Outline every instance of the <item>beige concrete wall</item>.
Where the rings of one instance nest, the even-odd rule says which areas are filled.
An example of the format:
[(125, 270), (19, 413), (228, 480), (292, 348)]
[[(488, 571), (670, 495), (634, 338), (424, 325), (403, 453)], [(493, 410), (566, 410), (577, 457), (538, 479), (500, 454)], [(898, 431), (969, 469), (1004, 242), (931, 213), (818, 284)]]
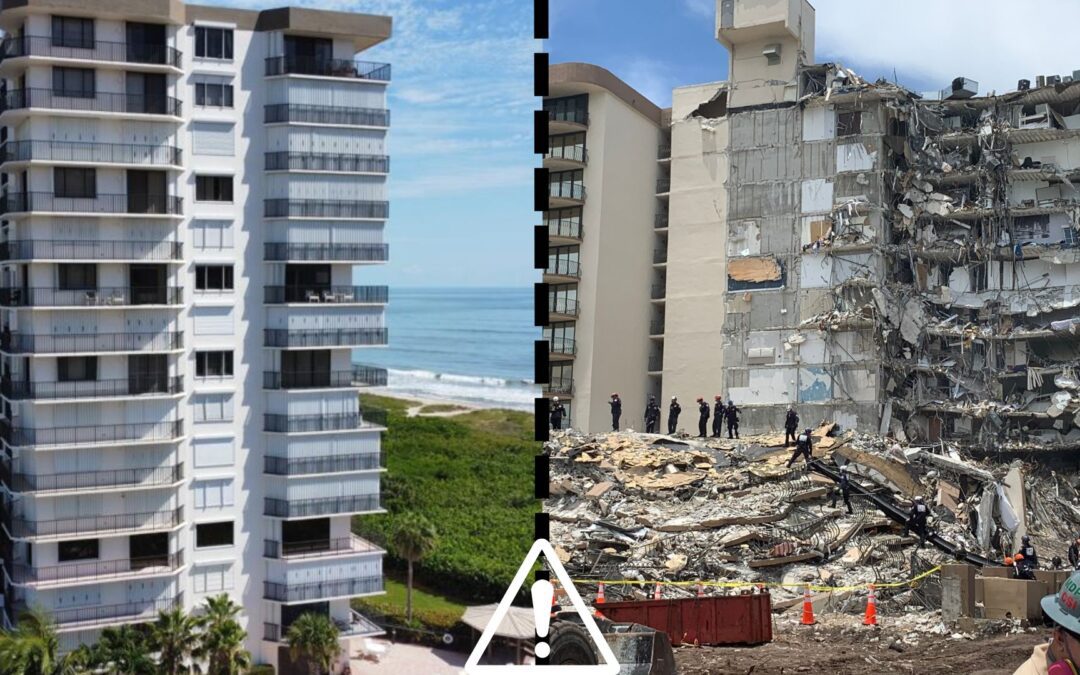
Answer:
[(674, 90), (671, 137), (672, 141), (672, 188), (669, 211), (667, 296), (666, 302), (663, 401), (677, 395), (685, 410), (679, 424), (681, 428), (692, 429), (697, 422), (693, 402), (699, 395), (711, 401), (715, 394), (722, 393), (723, 336), (726, 278), (726, 195), (724, 185), (728, 177), (729, 163), (727, 150), (729, 133), (727, 120), (687, 117), (697, 106), (712, 99), (723, 83), (713, 83)]
[(579, 286), (580, 316), (576, 326), (578, 347), (574, 370), (575, 389), (571, 413), (574, 427), (596, 433), (610, 428), (608, 399), (611, 392), (619, 391), (624, 405), (623, 425), (642, 429), (641, 418), (645, 407), (649, 338), (651, 271), (654, 235), (653, 222), (656, 209), (657, 149), (661, 137), (657, 124), (608, 91), (591, 88), (589, 102), (590, 124), (586, 142), (590, 160), (583, 177), (588, 197), (583, 212), (583, 240), (581, 246), (582, 277)]
[[(721, 0), (717, 0), (717, 38), (729, 51), (729, 80), (732, 86), (731, 107), (743, 107), (797, 100), (798, 92), (796, 73), (800, 62), (814, 63), (814, 8), (805, 0), (735, 0), (733, 24), (728, 28), (721, 27), (720, 8)], [(780, 44), (780, 62), (770, 65), (762, 52), (765, 47)]]

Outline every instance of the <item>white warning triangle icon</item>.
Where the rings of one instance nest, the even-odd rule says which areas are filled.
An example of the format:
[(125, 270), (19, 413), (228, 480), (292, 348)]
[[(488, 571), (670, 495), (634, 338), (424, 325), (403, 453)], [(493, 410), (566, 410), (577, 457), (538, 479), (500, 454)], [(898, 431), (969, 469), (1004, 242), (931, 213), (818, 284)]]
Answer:
[[(468, 675), (517, 675), (527, 673), (542, 673), (546, 675), (618, 675), (620, 666), (612, 650), (593, 619), (591, 613), (571, 582), (570, 578), (547, 540), (540, 539), (535, 541), (494, 613), (465, 665), (464, 672)], [(597, 665), (480, 665), (479, 661), (523, 585), (532, 573), (534, 565), (541, 554), (545, 557), (547, 565), (565, 591), (572, 607), (577, 612), (604, 663)]]

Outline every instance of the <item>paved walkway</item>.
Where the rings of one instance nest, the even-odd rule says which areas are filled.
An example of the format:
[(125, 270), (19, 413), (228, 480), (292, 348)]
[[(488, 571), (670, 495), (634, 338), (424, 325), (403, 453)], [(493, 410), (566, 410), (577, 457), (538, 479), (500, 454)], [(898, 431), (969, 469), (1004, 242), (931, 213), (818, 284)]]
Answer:
[(413, 673), (425, 675), (460, 675), (469, 656), (463, 653), (436, 649), (412, 644), (395, 643), (390, 645), (388, 650), (379, 663), (353, 658), (350, 664), (353, 675), (398, 675), (406, 673)]

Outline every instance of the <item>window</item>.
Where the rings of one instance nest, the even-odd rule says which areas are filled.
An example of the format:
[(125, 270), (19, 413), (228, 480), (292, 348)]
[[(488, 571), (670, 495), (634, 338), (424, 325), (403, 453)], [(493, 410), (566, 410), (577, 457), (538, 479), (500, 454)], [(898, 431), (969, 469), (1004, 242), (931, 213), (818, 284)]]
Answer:
[(94, 49), (94, 23), (93, 19), (78, 17), (52, 16), (52, 36), (51, 40), (52, 46), (82, 49)]
[(225, 123), (197, 121), (191, 124), (192, 148), (192, 153), (196, 155), (229, 156), (235, 156), (235, 140), (234, 125), (230, 123)]
[(234, 287), (233, 265), (196, 265), (196, 291), (232, 291)]
[(195, 508), (200, 510), (222, 508), (232, 506), (234, 502), (232, 479), (217, 479), (213, 480), (197, 481), (193, 486)]
[(225, 522), (207, 523), (196, 524), (195, 528), (196, 532), (196, 548), (201, 548), (225, 546), (231, 546), (234, 542), (234, 525), (233, 521), (223, 521)]
[(210, 306), (196, 306), (192, 311), (193, 333), (197, 336), (232, 336), (235, 332), (235, 321), (232, 307)]
[(233, 180), (232, 176), (196, 176), (196, 201), (224, 202), (232, 202), (233, 198)]
[(96, 265), (91, 263), (60, 264), (57, 266), (58, 272), (58, 290), (93, 290), (97, 288)]
[(861, 133), (861, 111), (852, 111), (848, 112), (838, 112), (836, 116), (836, 136), (838, 137), (855, 135)]
[(195, 423), (208, 422), (227, 422), (233, 420), (233, 400), (231, 394), (223, 393), (199, 394), (194, 396), (193, 401)]
[(96, 198), (96, 170), (92, 168), (73, 168), (55, 167), (54, 172), (54, 193), (56, 197), (69, 198)]
[(195, 83), (195, 106), (206, 107), (233, 108), (233, 85), (218, 81), (204, 81)]
[(233, 60), (233, 31), (230, 29), (195, 26), (195, 57), (228, 60)]
[(58, 96), (84, 98), (93, 98), (95, 94), (95, 73), (93, 69), (58, 67), (53, 67), (53, 93)]
[(233, 351), (197, 351), (195, 355), (196, 357), (196, 377), (233, 377)]
[(193, 236), (193, 244), (196, 249), (207, 251), (219, 251), (233, 248), (232, 221), (222, 220), (192, 220), (191, 225)]
[(99, 558), (99, 539), (88, 539), (86, 540), (64, 541), (59, 542), (57, 546), (57, 560), (62, 563), (71, 561), (82, 560), (91, 560)]
[(57, 362), (57, 379), (61, 382), (84, 381), (92, 381), (97, 379), (97, 356), (81, 356), (79, 357), (58, 357)]

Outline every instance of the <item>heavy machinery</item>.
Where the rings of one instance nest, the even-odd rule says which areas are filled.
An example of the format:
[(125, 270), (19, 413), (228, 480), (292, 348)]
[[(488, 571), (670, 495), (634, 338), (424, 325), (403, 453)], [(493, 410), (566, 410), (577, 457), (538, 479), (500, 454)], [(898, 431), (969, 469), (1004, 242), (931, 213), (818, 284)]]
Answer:
[[(594, 620), (610, 646), (620, 665), (620, 675), (674, 675), (676, 671), (674, 656), (668, 635), (649, 627), (633, 623), (617, 623), (595, 615)], [(602, 658), (576, 611), (558, 611), (553, 614), (548, 639), (552, 650), (547, 662), (551, 665), (594, 665), (602, 663)]]

